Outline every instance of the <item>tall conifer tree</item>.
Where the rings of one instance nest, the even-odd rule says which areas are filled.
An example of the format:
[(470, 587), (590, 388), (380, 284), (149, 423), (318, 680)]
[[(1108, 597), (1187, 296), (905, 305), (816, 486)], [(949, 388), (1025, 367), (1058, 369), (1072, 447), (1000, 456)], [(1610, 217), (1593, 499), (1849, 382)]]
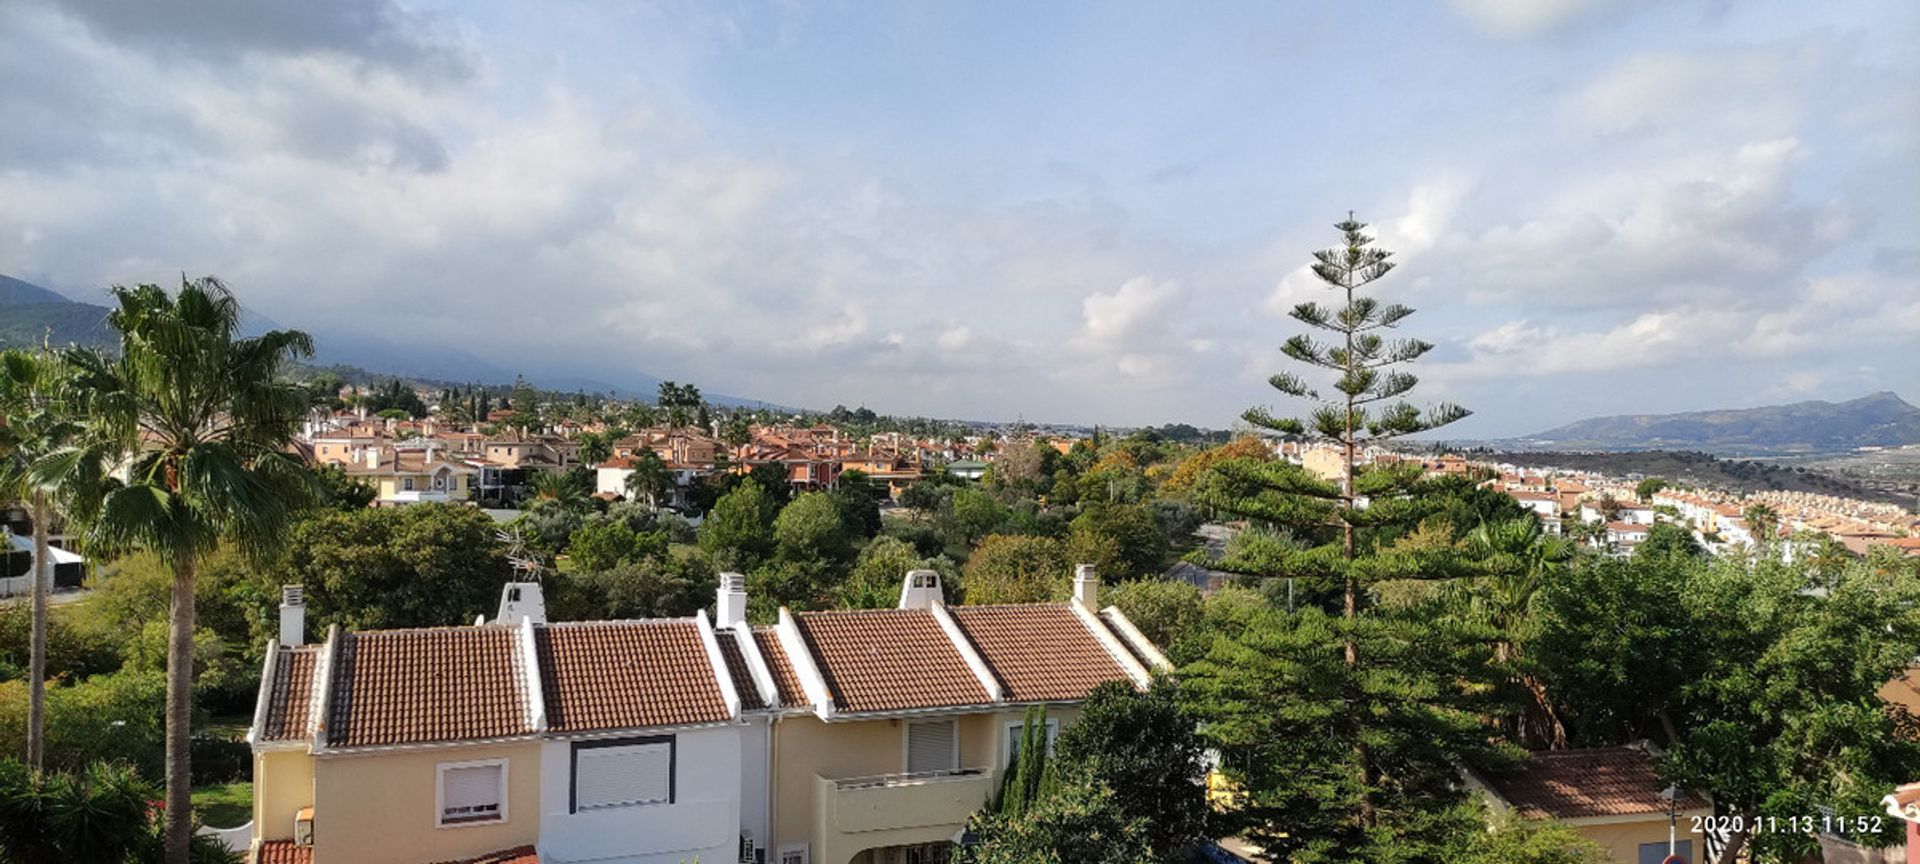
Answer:
[[(1393, 269), (1389, 252), (1375, 247), (1352, 216), (1338, 224), (1342, 245), (1314, 253), (1313, 273), (1337, 296), (1338, 304), (1300, 303), (1290, 316), (1323, 335), (1296, 334), (1280, 348), (1308, 374), (1278, 373), (1268, 380), (1278, 392), (1316, 404), (1307, 418), (1289, 418), (1258, 407), (1243, 415), (1255, 427), (1336, 451), (1338, 471), (1329, 479), (1284, 461), (1229, 460), (1218, 465), (1200, 497), (1215, 508), (1286, 530), (1294, 542), (1227, 564), (1233, 570), (1306, 582), (1306, 598), (1297, 612), (1271, 607), (1234, 623), (1187, 672), (1226, 758), (1226, 767), (1248, 790), (1247, 831), (1272, 852), (1300, 861), (1429, 860), (1417, 847), (1442, 840), (1459, 796), (1452, 789), (1457, 760), (1486, 757), (1489, 635), (1441, 614), (1429, 600), (1385, 606), (1374, 589), (1383, 582), (1456, 577), (1471, 571), (1446, 544), (1400, 542), (1437, 508), (1416, 465), (1359, 463), (1368, 445), (1445, 426), (1469, 414), (1451, 403), (1423, 411), (1404, 399), (1419, 379), (1399, 368), (1432, 350), (1430, 342), (1387, 336), (1415, 310), (1361, 293)], [(1330, 379), (1318, 387), (1307, 376)]]

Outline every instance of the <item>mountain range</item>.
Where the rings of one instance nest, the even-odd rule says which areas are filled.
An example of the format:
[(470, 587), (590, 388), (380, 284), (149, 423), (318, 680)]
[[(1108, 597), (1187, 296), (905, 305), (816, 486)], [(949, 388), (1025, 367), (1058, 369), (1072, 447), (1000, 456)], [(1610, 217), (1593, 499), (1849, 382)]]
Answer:
[[(385, 377), (402, 377), (430, 387), (474, 382), (495, 385), (513, 383), (517, 373), (470, 351), (392, 341), (357, 333), (314, 332), (316, 351), (310, 365), (354, 367)], [(110, 310), (104, 305), (80, 302), (36, 284), (0, 273), (0, 347), (39, 345), (45, 338), (55, 345), (76, 344), (107, 349), (117, 343), (105, 320)], [(662, 379), (641, 372), (628, 372), (616, 383), (591, 376), (560, 374), (526, 376), (534, 386), (553, 391), (580, 391), (626, 398), (653, 398)], [(769, 403), (724, 394), (705, 393), (707, 400), (719, 405), (779, 407)], [(242, 330), (252, 334), (282, 327), (275, 321), (250, 313), (243, 319)]]
[(1493, 443), (1499, 446), (1526, 449), (1585, 450), (1626, 450), (1687, 449), (1730, 455), (1769, 455), (1834, 452), (1870, 447), (1891, 447), (1920, 444), (1920, 410), (1889, 390), (1842, 402), (1804, 401), (1785, 405), (1651, 415), (1619, 415), (1586, 419), (1520, 438)]

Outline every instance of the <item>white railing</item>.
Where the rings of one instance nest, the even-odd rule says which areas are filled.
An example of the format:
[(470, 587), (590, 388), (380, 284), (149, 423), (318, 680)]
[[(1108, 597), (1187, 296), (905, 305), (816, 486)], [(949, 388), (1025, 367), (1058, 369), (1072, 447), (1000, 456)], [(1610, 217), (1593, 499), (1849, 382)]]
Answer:
[(979, 777), (986, 774), (988, 770), (981, 768), (964, 768), (905, 773), (898, 773), (839, 779), (832, 781), (839, 791), (845, 791), (915, 785), (952, 779)]

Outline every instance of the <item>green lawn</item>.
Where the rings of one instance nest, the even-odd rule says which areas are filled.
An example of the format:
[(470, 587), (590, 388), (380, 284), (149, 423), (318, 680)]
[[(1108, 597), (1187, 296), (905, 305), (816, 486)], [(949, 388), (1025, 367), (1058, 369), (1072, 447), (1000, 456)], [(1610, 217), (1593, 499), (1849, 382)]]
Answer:
[(218, 828), (232, 828), (246, 823), (251, 819), (252, 795), (252, 784), (248, 780), (194, 788), (191, 793), (193, 807), (207, 826)]

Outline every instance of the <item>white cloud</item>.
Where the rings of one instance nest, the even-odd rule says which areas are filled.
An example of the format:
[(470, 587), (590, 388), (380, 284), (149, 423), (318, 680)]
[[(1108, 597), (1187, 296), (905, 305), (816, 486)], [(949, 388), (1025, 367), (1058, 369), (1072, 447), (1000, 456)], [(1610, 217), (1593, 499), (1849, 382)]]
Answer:
[(1112, 292), (1089, 294), (1082, 302), (1083, 333), (1087, 340), (1096, 344), (1118, 344), (1141, 338), (1145, 335), (1149, 325), (1157, 320), (1179, 289), (1176, 283), (1159, 281), (1145, 275), (1139, 275), (1128, 280)]
[(1553, 31), (1611, 6), (1621, 5), (1619, 0), (1449, 0), (1449, 6), (1491, 35), (1510, 38), (1535, 36)]

